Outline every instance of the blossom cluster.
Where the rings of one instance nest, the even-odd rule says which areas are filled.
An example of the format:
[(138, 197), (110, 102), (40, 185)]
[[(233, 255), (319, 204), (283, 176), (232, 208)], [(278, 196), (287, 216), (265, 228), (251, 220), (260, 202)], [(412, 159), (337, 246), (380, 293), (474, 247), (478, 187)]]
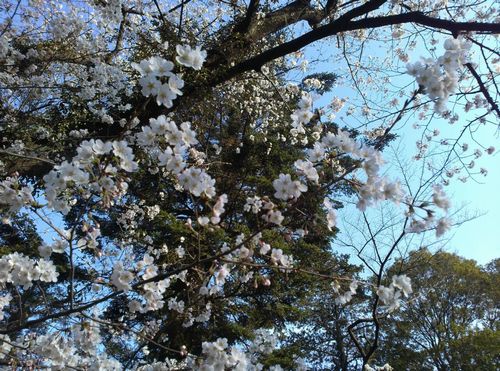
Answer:
[(267, 199), (256, 196), (247, 197), (246, 202), (244, 206), (244, 211), (248, 212), (252, 212), (253, 214), (257, 214), (263, 210), (265, 213), (261, 216), (266, 222), (277, 225), (281, 225), (284, 219), (284, 217), (279, 209), (277, 209), (276, 205), (272, 202)]
[(412, 292), (411, 282), (410, 278), (405, 275), (396, 275), (392, 277), (392, 283), (387, 287), (383, 286), (379, 286), (376, 291), (377, 295), (385, 306), (387, 306), (388, 311), (391, 312), (398, 308), (399, 308), (401, 295), (404, 295), (404, 297), (408, 297)]
[(15, 213), (19, 211), (24, 205), (30, 205), (34, 201), (32, 195), (33, 189), (29, 186), (20, 186), (19, 181), (16, 177), (7, 177), (6, 179), (0, 182), (0, 206), (7, 206), (10, 213)]
[(105, 204), (110, 205), (116, 197), (124, 194), (129, 187), (120, 174), (120, 170), (127, 172), (135, 172), (138, 168), (138, 164), (134, 160), (134, 155), (126, 140), (109, 142), (104, 142), (99, 139), (95, 140), (91, 139), (82, 142), (77, 149), (77, 154), (71, 162), (65, 161), (53, 168), (43, 179), (45, 183), (45, 195), (49, 207), (64, 214), (68, 213), (73, 202), (74, 192), (78, 192), (88, 199), (94, 194), (102, 195)]
[[(416, 217), (416, 213), (414, 210), (408, 214), (412, 217), (407, 231), (413, 233), (419, 233), (431, 229), (436, 229), (436, 237), (441, 237), (451, 228), (451, 222), (447, 216), (444, 216), (436, 220), (435, 215), (435, 211), (424, 207), (423, 208), (426, 213), (425, 217), (418, 219)], [(432, 200), (436, 207), (447, 213), (451, 205), (451, 203), (445, 193), (441, 185), (434, 185), (433, 189)]]
[(280, 174), (278, 179), (273, 181), (273, 186), (276, 192), (275, 191), (274, 197), (284, 200), (288, 200), (294, 198), (298, 198), (302, 193), (307, 191), (307, 186), (296, 180), (294, 182), (291, 178), (290, 174)]
[(333, 291), (338, 295), (335, 299), (335, 303), (338, 305), (344, 305), (348, 303), (352, 300), (353, 295), (355, 295), (359, 285), (359, 282), (356, 280), (352, 280), (349, 285), (349, 290), (348, 290), (341, 294), (340, 291), (340, 286), (338, 282), (334, 281), (332, 284)]
[(22, 286), (26, 289), (32, 286), (34, 281), (49, 282), (56, 282), (59, 274), (57, 271), (55, 266), (52, 261), (43, 259), (38, 260), (32, 259), (20, 253), (15, 252), (10, 254), (5, 255), (0, 258), (0, 283), (11, 283), (16, 286)]
[(431, 100), (435, 100), (435, 111), (442, 114), (446, 109), (446, 104), (450, 95), (457, 91), (459, 77), (457, 71), (468, 59), (468, 54), (472, 44), (463, 38), (453, 39), (451, 38), (444, 41), (444, 45), (445, 53), (436, 60), (432, 59), (426, 59), (407, 65), (407, 70), (410, 75), (415, 77), (418, 84), (423, 87), (425, 92)]
[(221, 216), (225, 211), (224, 205), (228, 202), (228, 198), (226, 194), (221, 194), (223, 195), (219, 196), (215, 204), (212, 209), (212, 214), (211, 218), (204, 216), (198, 218), (198, 223), (203, 226), (208, 224), (211, 223), (215, 225), (218, 224), (221, 220)]
[[(281, 72), (297, 65), (306, 71), (308, 63), (302, 52), (266, 64), (260, 72), (250, 71), (213, 85), (232, 66), (284, 43), (289, 32), (255, 41), (231, 43), (233, 6), (218, 3), (214, 13), (207, 11), (213, 5), (187, 4), (162, 13), (156, 2), (111, 0), (88, 2), (34, 0), (10, 10), (0, 37), (0, 81), (4, 115), (1, 122), (2, 142), (8, 158), (22, 156), (44, 175), (43, 182), (29, 172), (0, 179), (0, 207), (12, 214), (27, 210), (63, 239), (38, 245), (39, 260), (14, 252), (0, 257), (0, 319), (12, 319), (14, 290), (43, 290), (51, 283), (47, 297), (59, 301), (53, 309), (48, 302), (25, 314), (15, 325), (26, 326), (17, 340), (0, 336), (0, 359), (10, 352), (22, 362), (34, 355), (25, 368), (119, 370), (208, 369), (261, 370), (257, 354), (269, 354), (278, 344), (273, 332), (257, 331), (253, 342), (232, 344), (223, 338), (201, 344), (201, 354), (190, 355), (184, 346), (179, 351), (185, 362), (165, 359), (142, 365), (148, 360), (147, 335), (162, 342), (161, 321), (179, 320), (185, 328), (209, 322), (214, 311), (239, 299), (235, 286), (269, 287), (275, 274), (296, 272), (296, 263), (289, 253), (317, 220), (333, 232), (337, 224), (336, 186), (346, 185), (355, 189), (361, 212), (383, 200), (415, 206), (416, 200), (404, 199), (400, 184), (381, 176), (383, 159), (374, 143), (387, 133), (385, 123), (360, 138), (334, 124), (322, 124), (323, 109), (312, 110), (314, 96), (285, 81)], [(436, 61), (424, 60), (407, 67), (427, 95), (436, 102), (436, 110), (455, 123), (459, 116), (443, 113), (447, 99), (458, 90), (458, 69), (466, 62), (470, 44), (463, 38), (446, 40), (444, 55)], [(295, 149), (304, 152), (276, 171), (278, 179), (265, 179), (270, 194), (264, 194), (263, 187), (245, 184), (227, 185), (220, 164), (229, 159), (228, 153), (246, 154), (242, 147), (257, 142), (265, 146), (262, 156), (276, 152), (276, 139), (285, 146), (300, 144)], [(416, 205), (427, 214), (421, 221), (413, 211), (406, 213), (412, 219), (407, 231), (418, 232), (434, 228), (439, 238), (451, 225), (446, 216), (436, 221), (429, 204), (447, 213), (451, 205), (441, 187), (435, 187), (431, 203)], [(225, 140), (204, 128), (205, 113), (220, 100), (222, 113), (206, 114), (224, 130), (229, 123), (226, 108), (242, 114), (246, 126), (241, 135)], [(135, 348), (138, 361), (123, 365), (107, 356), (107, 345), (103, 343), (98, 323), (107, 325), (106, 332), (119, 338), (121, 344)], [(405, 275), (393, 277), (389, 287), (379, 286), (375, 294), (391, 310), (399, 306), (401, 297), (411, 294), (411, 283)], [(194, 86), (209, 86), (204, 103), (192, 107), (196, 114), (190, 115), (189, 106), (172, 109), (186, 91), (184, 79), (195, 82)], [(124, 299), (123, 317), (110, 324), (100, 318), (90, 319), (91, 301), (96, 312), (113, 307), (110, 298)], [(308, 208), (306, 194), (318, 190), (321, 195), (312, 220), (293, 220), (303, 205)], [(348, 277), (349, 285), (342, 294), (338, 283), (332, 284), (338, 306), (348, 303), (357, 292), (359, 282)], [(364, 29), (344, 34), (349, 50), (369, 37)], [(376, 117), (377, 111), (366, 97), (359, 108), (363, 122)], [(302, 80), (308, 91), (328, 90), (328, 85), (317, 77)], [(273, 15), (257, 7), (254, 18), (264, 31)], [(211, 71), (199, 73), (207, 58), (207, 51), (183, 43), (189, 41), (209, 46)], [(77, 279), (65, 274), (65, 283), (57, 283), (58, 271), (67, 273), (69, 268), (82, 270)], [(353, 78), (371, 69), (359, 63), (349, 64)], [(170, 112), (147, 121), (151, 100), (161, 107), (154, 112)], [(337, 114), (347, 101), (336, 97), (328, 107)], [(476, 97), (464, 110), (488, 106), (487, 100)], [(354, 80), (360, 93), (374, 78)], [(63, 261), (61, 269), (48, 258), (66, 252)], [(27, 331), (33, 317), (41, 323), (35, 332)], [(396, 25), (392, 35), (398, 39), (405, 33), (402, 26)], [(156, 191), (142, 196), (142, 180)], [(283, 237), (284, 244), (276, 244), (266, 234)], [(49, 173), (37, 164), (57, 163)], [(407, 53), (395, 48), (397, 56), (406, 63)], [(175, 22), (179, 29), (172, 35), (167, 26)], [(160, 310), (163, 319), (145, 320)], [(128, 319), (134, 319), (134, 331), (127, 331)], [(357, 6), (350, 3), (338, 11), (349, 11)], [(166, 40), (182, 43), (171, 50)], [(425, 6), (432, 10), (440, 8), (425, 0)], [(450, 179), (457, 171), (448, 169), (445, 175)], [(242, 212), (234, 207), (246, 199)], [(352, 104), (346, 115), (359, 110)], [(65, 299), (75, 288), (76, 298)], [(21, 296), (19, 307), (29, 304)], [(71, 229), (62, 231), (63, 220)], [(44, 308), (50, 321), (43, 322)], [(421, 142), (422, 156), (428, 144)], [(228, 47), (218, 49), (221, 39)], [(306, 368), (299, 361), (294, 369)], [(482, 149), (491, 154), (495, 148)], [(481, 156), (479, 148), (472, 156)], [(397, 106), (396, 97), (389, 105)]]
[(366, 364), (363, 369), (363, 371), (393, 371), (394, 369), (389, 364), (385, 364), (382, 366), (373, 366), (373, 367), (368, 364)]
[[(141, 91), (145, 97), (154, 96), (158, 105), (163, 105), (168, 108), (171, 108), (176, 97), (182, 95), (182, 89), (185, 85), (181, 75), (173, 73), (174, 64), (170, 61), (157, 56), (153, 56), (148, 59), (143, 60), (138, 64), (132, 62), (132, 67), (138, 71), (142, 76), (139, 80), (142, 89)], [(202, 51), (200, 47), (193, 49), (188, 45), (177, 45), (176, 49), (177, 53), (176, 61), (180, 64), (198, 70), (200, 70), (206, 57), (206, 52)]]
[(8, 306), (10, 301), (12, 300), (12, 295), (8, 294), (5, 295), (0, 297), (0, 320), (3, 320), (4, 318), (4, 307)]
[[(179, 75), (173, 73), (172, 70), (175, 64), (163, 58), (154, 56), (137, 64), (135, 63), (131, 65), (144, 76), (138, 80), (142, 89), (141, 91), (144, 96), (154, 96), (158, 105), (163, 105), (168, 108), (173, 107), (173, 100), (179, 95), (183, 95), (181, 90), (184, 86), (184, 82)], [(162, 83), (161, 78), (168, 78), (168, 82)]]
[[(246, 352), (241, 348), (235, 346), (230, 347), (226, 338), (220, 338), (212, 342), (203, 342), (202, 347), (203, 358), (199, 360), (188, 359), (188, 364), (192, 369), (213, 370), (221, 370), (228, 369), (240, 371), (257, 371), (264, 370), (264, 365), (258, 362), (258, 356), (269, 354), (277, 347), (277, 335), (271, 331), (258, 328), (255, 332), (255, 337), (252, 342), (248, 345)], [(307, 369), (299, 358), (294, 369), (300, 371), (304, 371)], [(271, 371), (279, 371), (283, 370), (278, 364), (267, 368)]]
[(62, 336), (58, 333), (47, 334), (38, 336), (34, 341), (33, 351), (46, 359), (53, 369), (84, 368), (99, 370), (111, 370), (118, 371), (123, 369), (121, 363), (114, 359), (106, 357), (106, 355), (101, 353), (97, 354), (97, 347), (102, 344), (98, 328), (93, 324), (84, 324), (83, 326), (77, 325), (72, 327), (72, 337), (68, 338)]
[[(210, 198), (216, 196), (215, 187), (215, 181), (204, 169), (193, 166), (188, 166), (186, 161), (189, 153), (194, 152), (192, 146), (197, 145), (196, 133), (192, 130), (190, 122), (184, 122), (180, 125), (180, 129), (174, 121), (164, 115), (162, 115), (155, 119), (150, 119), (150, 124), (142, 127), (142, 131), (136, 135), (136, 140), (139, 145), (145, 148), (150, 149), (155, 148), (156, 158), (158, 166), (163, 167), (174, 175), (180, 187), (197, 197), (204, 195)], [(216, 213), (221, 211), (218, 209), (223, 206), (220, 202), (216, 209)], [(164, 150), (158, 150), (162, 146), (167, 146)]]
[[(327, 158), (327, 154), (334, 153), (337, 157), (345, 155), (348, 155), (360, 162), (359, 167), (364, 170), (366, 177), (366, 181), (358, 186), (358, 192), (359, 200), (357, 206), (360, 210), (364, 211), (367, 207), (372, 205), (381, 200), (389, 200), (397, 203), (402, 199), (403, 195), (399, 182), (390, 182), (385, 178), (381, 178), (378, 174), (382, 164), (384, 163), (380, 152), (372, 147), (358, 143), (345, 131), (339, 129), (336, 134), (329, 132), (325, 135), (309, 149), (306, 160), (297, 161), (296, 166), (299, 172), (306, 175), (307, 179), (311, 181), (317, 182), (319, 178), (315, 165), (319, 165)], [(330, 219), (333, 220), (333, 214), (330, 212)]]
[(313, 101), (312, 96), (304, 92), (298, 104), (298, 107), (291, 116), (292, 122), (292, 128), (290, 132), (294, 138), (299, 134), (305, 134), (305, 130), (304, 125), (308, 124), (313, 116), (313, 113), (311, 112)]

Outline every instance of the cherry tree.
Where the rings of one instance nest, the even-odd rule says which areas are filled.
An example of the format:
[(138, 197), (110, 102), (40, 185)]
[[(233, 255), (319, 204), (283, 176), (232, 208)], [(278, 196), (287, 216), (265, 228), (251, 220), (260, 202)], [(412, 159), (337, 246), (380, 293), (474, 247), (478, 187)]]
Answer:
[[(498, 6), (490, 2), (466, 0), (450, 4), (446, 1), (227, 1), (93, 0), (77, 1), (6, 0), (0, 3), (2, 18), (0, 25), (1, 166), (0, 199), (2, 218), (0, 289), (0, 357), (3, 367), (110, 370), (202, 369), (211, 370), (307, 369), (309, 364), (298, 356), (278, 357), (287, 326), (301, 326), (291, 312), (305, 305), (312, 294), (329, 289), (337, 305), (346, 305), (357, 295), (367, 303), (368, 317), (351, 314), (347, 330), (365, 370), (392, 368), (373, 364), (381, 321), (414, 295), (409, 277), (397, 274), (387, 277), (387, 269), (404, 238), (430, 232), (441, 238), (451, 226), (451, 204), (444, 189), (450, 182), (486, 175), (480, 156), (495, 153), (494, 144), (476, 140), (479, 131), (497, 129), (499, 112), (495, 76), (498, 71)], [(400, 231), (382, 257), (376, 247), (377, 267), (364, 260), (365, 268), (377, 277), (373, 282), (337, 259), (331, 246), (339, 229), (336, 219), (358, 213), (364, 221), (372, 208), (396, 210), (404, 221)], [(399, 136), (416, 138), (415, 169), (422, 169), (415, 189), (403, 174), (385, 171), (384, 150)], [(358, 336), (368, 326), (372, 339)], [(375, 244), (375, 235), (369, 230), (368, 242)], [(354, 254), (364, 247), (352, 245)]]

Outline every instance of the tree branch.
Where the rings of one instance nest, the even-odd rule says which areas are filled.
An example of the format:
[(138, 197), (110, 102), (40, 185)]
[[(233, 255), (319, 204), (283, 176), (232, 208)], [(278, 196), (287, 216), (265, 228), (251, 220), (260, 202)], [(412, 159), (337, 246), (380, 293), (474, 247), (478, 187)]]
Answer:
[(214, 78), (211, 84), (213, 86), (230, 79), (244, 72), (253, 70), (258, 71), (262, 66), (271, 61), (295, 52), (308, 45), (314, 42), (339, 33), (353, 30), (378, 28), (397, 24), (414, 23), (449, 31), (455, 36), (462, 32), (471, 31), (496, 34), (500, 32), (500, 24), (494, 23), (464, 22), (455, 22), (448, 20), (430, 17), (421, 12), (412, 12), (396, 15), (361, 19), (353, 22), (352, 19), (361, 15), (365, 14), (379, 7), (383, 1), (378, 0), (369, 2), (348, 12), (336, 20), (326, 25), (317, 28), (295, 39), (270, 49), (258, 55), (248, 59), (227, 70), (226, 72)]
[(497, 104), (490, 95), (488, 90), (481, 79), (481, 78), (471, 63), (466, 63), (465, 65), (474, 77), (476, 80), (479, 86), (480, 91), (481, 91), (488, 102), (491, 106), (492, 110), (496, 112), (497, 115), (500, 119), (500, 110)]

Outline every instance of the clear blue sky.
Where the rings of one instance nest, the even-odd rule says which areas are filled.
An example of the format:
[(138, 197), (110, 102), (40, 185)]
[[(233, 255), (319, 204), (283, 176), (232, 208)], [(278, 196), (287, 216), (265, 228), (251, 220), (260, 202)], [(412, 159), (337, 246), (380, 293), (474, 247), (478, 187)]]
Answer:
[[(452, 195), (452, 200), (455, 205), (468, 204), (467, 209), (471, 212), (477, 211), (486, 214), (457, 227), (447, 249), (465, 257), (474, 259), (483, 264), (500, 257), (500, 241), (499, 237), (500, 229), (500, 151), (491, 156), (483, 156), (480, 164), (488, 170), (488, 175), (482, 179), (483, 185), (470, 181), (466, 183), (456, 182), (451, 185), (448, 192)], [(500, 143), (497, 133), (485, 132), (480, 136), (480, 141), (499, 143), (496, 147), (498, 151)]]
[[(488, 169), (487, 177), (478, 176), (474, 177), (479, 183), (470, 178), (465, 184), (454, 178), (446, 189), (454, 208), (465, 207), (455, 219), (463, 218), (477, 214), (483, 214), (455, 228), (447, 235), (449, 241), (445, 248), (446, 250), (477, 261), (482, 265), (500, 256), (500, 245), (498, 234), (500, 227), (500, 144), (498, 127), (493, 127), (485, 127), (475, 135), (475, 139), (486, 148), (491, 145), (496, 148), (496, 153), (489, 155), (485, 154), (477, 160), (476, 170), (482, 167)], [(411, 124), (418, 121), (414, 118), (398, 131), (404, 149), (401, 155), (409, 159), (417, 153), (415, 143), (422, 132), (412, 128)], [(441, 131), (440, 139), (457, 137), (457, 133), (466, 121), (474, 116), (474, 112), (461, 117), (457, 123), (452, 126), (447, 122), (441, 119), (436, 119), (432, 125)], [(328, 104), (333, 96), (352, 98), (355, 93), (352, 89), (341, 87), (335, 87), (332, 92), (327, 94), (316, 101), (315, 106), (320, 107)], [(328, 61), (328, 49), (335, 53), (336, 47), (328, 48), (322, 47), (321, 52), (324, 62), (317, 63), (308, 73), (323, 71), (335, 72), (340, 67)], [(417, 48), (410, 56), (410, 61), (415, 62), (420, 56), (430, 57), (427, 50)], [(307, 58), (313, 60), (318, 58), (318, 50), (314, 45), (304, 50)], [(387, 45), (380, 44), (372, 49), (372, 55), (379, 56), (391, 50), (387, 50)], [(471, 152), (478, 146), (468, 137), (460, 141), (469, 143)], [(351, 119), (345, 116), (345, 107), (341, 115), (348, 123)], [(400, 104), (405, 100), (401, 97)], [(439, 46), (437, 52), (441, 55)], [(366, 53), (370, 53), (369, 48)]]

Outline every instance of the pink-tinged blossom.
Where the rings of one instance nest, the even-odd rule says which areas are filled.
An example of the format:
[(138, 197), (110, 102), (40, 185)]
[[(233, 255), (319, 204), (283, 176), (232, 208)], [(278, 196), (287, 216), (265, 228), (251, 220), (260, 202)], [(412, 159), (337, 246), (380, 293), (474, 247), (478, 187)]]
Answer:
[(442, 218), (438, 220), (436, 227), (436, 237), (438, 237), (438, 238), (444, 235), (451, 227), (450, 221), (446, 218)]
[(441, 185), (436, 185), (433, 187), (434, 191), (432, 197), (432, 199), (435, 205), (440, 208), (446, 211), (450, 208), (451, 204), (444, 191)]
[(284, 219), (284, 217), (279, 210), (271, 210), (266, 214), (261, 217), (266, 221), (266, 222), (278, 225), (281, 225)]

